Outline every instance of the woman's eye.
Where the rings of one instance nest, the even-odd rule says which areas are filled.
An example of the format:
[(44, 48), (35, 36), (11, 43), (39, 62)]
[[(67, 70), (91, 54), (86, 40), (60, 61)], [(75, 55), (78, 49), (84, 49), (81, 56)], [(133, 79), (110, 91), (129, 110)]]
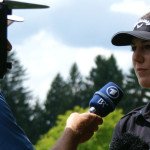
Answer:
[(131, 51), (135, 51), (136, 50), (136, 46), (131, 46)]
[(145, 48), (143, 49), (150, 50), (150, 44), (142, 46)]

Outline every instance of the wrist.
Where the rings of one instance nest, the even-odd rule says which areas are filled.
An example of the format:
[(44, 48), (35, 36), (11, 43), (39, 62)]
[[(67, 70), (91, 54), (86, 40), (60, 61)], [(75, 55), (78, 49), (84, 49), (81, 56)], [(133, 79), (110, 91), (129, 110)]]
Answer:
[(63, 137), (67, 139), (65, 140), (71, 141), (69, 142), (73, 143), (74, 146), (77, 146), (80, 142), (80, 134), (78, 132), (74, 131), (70, 128), (66, 127), (64, 132)]
[(77, 149), (79, 142), (78, 135), (73, 132), (75, 131), (71, 131), (73, 130), (69, 128), (65, 128), (65, 129), (62, 136), (61, 137), (57, 142), (55, 146), (54, 146), (52, 150), (77, 150)]

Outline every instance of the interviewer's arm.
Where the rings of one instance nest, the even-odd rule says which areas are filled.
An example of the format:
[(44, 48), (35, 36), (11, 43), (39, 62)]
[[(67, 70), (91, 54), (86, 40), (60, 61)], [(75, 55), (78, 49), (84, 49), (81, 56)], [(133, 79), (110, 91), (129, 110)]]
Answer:
[(102, 124), (103, 120), (98, 116), (94, 114), (90, 113), (85, 113), (81, 114), (77, 113), (72, 113), (67, 120), (66, 126), (63, 134), (57, 142), (53, 149), (51, 150), (76, 150), (79, 144), (84, 142), (90, 139), (94, 133), (94, 132), (98, 130), (98, 125)]

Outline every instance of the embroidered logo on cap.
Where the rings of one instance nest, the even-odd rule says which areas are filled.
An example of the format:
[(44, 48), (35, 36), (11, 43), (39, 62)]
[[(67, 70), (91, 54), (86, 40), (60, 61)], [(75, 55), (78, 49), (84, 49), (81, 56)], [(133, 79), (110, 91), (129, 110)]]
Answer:
[(138, 29), (144, 25), (145, 26), (149, 26), (150, 25), (150, 21), (145, 19), (141, 19), (134, 25), (135, 26), (133, 27)]

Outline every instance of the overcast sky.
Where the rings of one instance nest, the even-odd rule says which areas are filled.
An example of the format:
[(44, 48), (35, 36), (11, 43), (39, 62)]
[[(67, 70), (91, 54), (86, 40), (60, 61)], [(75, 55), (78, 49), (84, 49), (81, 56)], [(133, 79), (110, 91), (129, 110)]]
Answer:
[(116, 47), (111, 44), (111, 38), (116, 32), (124, 30), (132, 30), (134, 25), (140, 16), (148, 12), (150, 8), (150, 1), (148, 0), (78, 0), (23, 0), (23, 2), (31, 2), (49, 5), (50, 9), (30, 10), (14, 10), (13, 14), (23, 17), (26, 20), (22, 23), (15, 23), (9, 27), (8, 31), (9, 31), (8, 35), (9, 39), (13, 45), (13, 50), (17, 52), (17, 56), (21, 62), (22, 65), (26, 68), (29, 79), (26, 83), (29, 88), (33, 91), (34, 96), (38, 97), (42, 100), (44, 100), (51, 83), (57, 73), (61, 73), (64, 78), (68, 75), (70, 68), (74, 62), (76, 62), (82, 75), (88, 75), (89, 71), (95, 63), (94, 62), (95, 57), (100, 54), (107, 57), (112, 54), (116, 55), (118, 66), (126, 72), (131, 65), (131, 53), (129, 47)]

